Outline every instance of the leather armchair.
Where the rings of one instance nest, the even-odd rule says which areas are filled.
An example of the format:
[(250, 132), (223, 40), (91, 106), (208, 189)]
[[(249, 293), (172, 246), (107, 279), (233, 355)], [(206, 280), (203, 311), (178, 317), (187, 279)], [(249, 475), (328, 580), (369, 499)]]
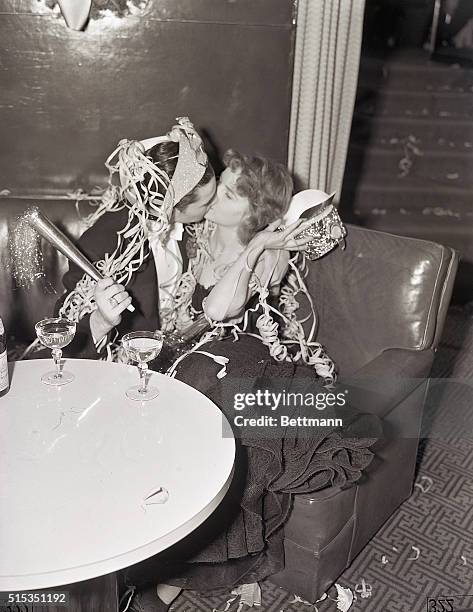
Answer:
[(319, 317), (318, 338), (338, 365), (340, 381), (350, 390), (351, 398), (358, 407), (382, 417), (386, 437), (374, 448), (375, 458), (360, 481), (346, 489), (331, 488), (315, 494), (295, 496), (292, 512), (284, 529), (285, 569), (271, 578), (273, 582), (311, 602), (320, 597), (348, 566), (412, 490), (423, 407), (432, 362), (442, 331), (451, 295), (458, 262), (457, 254), (451, 249), (428, 241), (396, 236), (349, 225), (346, 250), (337, 249), (323, 258), (311, 263), (307, 280)]
[[(440, 337), (452, 291), (458, 260), (455, 251), (435, 243), (383, 233), (349, 225), (346, 250), (338, 249), (309, 265), (308, 287), (317, 309), (319, 324), (317, 337), (338, 365), (341, 380), (355, 394), (357, 406), (382, 416), (387, 438), (376, 447), (376, 456), (363, 478), (355, 485), (345, 489), (330, 488), (313, 495), (295, 496), (292, 512), (284, 528), (285, 569), (271, 578), (273, 582), (311, 602), (315, 601), (338, 577), (396, 509), (411, 494), (427, 378)], [(25, 342), (34, 338), (34, 322), (52, 313), (55, 301), (62, 292), (61, 278), (67, 267), (66, 260), (48, 245), (43, 245), (47, 283), (29, 290), (15, 289), (8, 254), (7, 235), (13, 221), (32, 202), (3, 198), (0, 219), (0, 313), (9, 332)], [(85, 229), (71, 200), (48, 200), (40, 203), (42, 210), (72, 238), (79, 236)], [(81, 203), (81, 213), (86, 214), (92, 209), (85, 203)]]

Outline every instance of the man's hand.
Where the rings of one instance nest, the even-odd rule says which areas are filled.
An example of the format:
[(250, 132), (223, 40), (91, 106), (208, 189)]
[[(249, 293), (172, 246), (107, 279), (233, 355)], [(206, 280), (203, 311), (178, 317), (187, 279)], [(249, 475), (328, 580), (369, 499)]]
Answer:
[(103, 330), (108, 327), (106, 333), (121, 322), (121, 313), (131, 304), (132, 298), (125, 289), (123, 285), (114, 282), (112, 278), (107, 277), (98, 281), (96, 285), (94, 295), (97, 306), (97, 315), (95, 319), (97, 323), (102, 323)]

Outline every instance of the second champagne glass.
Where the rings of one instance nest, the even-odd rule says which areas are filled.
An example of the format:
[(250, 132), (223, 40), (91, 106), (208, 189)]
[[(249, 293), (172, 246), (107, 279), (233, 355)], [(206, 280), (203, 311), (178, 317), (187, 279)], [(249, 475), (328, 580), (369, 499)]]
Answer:
[(56, 368), (54, 371), (46, 372), (41, 379), (43, 383), (54, 386), (59, 386), (67, 384), (74, 380), (74, 375), (67, 371), (61, 371), (61, 366), (62, 348), (66, 346), (73, 340), (76, 330), (76, 323), (63, 318), (49, 318), (39, 321), (35, 326), (36, 334), (43, 345), (51, 349), (54, 362)]
[(125, 352), (130, 360), (137, 362), (140, 376), (140, 384), (132, 387), (126, 391), (126, 395), (131, 399), (139, 401), (146, 401), (154, 398), (160, 393), (156, 387), (148, 385), (148, 367), (147, 363), (157, 357), (162, 349), (163, 341), (163, 334), (159, 331), (136, 331), (124, 335), (122, 339), (122, 345)]

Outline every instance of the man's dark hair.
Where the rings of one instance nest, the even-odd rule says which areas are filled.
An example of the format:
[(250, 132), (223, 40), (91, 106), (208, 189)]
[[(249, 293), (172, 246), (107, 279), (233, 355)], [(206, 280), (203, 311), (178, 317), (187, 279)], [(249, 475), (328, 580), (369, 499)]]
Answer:
[[(178, 159), (179, 149), (179, 143), (172, 141), (166, 141), (154, 145), (146, 154), (153, 162), (157, 166), (167, 174), (170, 180), (175, 172)], [(199, 182), (190, 192), (185, 195), (175, 207), (182, 212), (197, 199), (195, 193), (196, 189), (208, 183), (214, 176), (214, 171), (211, 165), (207, 161), (207, 165), (204, 174)], [(146, 174), (144, 180), (146, 183)]]

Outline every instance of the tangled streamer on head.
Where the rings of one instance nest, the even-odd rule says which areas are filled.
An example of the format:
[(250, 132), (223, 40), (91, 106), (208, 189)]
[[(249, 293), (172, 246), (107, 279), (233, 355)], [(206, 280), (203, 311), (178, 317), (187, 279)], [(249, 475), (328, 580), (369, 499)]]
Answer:
[[(195, 187), (204, 173), (207, 159), (201, 145), (201, 140), (188, 118), (183, 117), (167, 136), (141, 141), (121, 140), (115, 150), (106, 161), (106, 166), (109, 171), (109, 184), (93, 213), (83, 220), (89, 228), (105, 213), (128, 209), (128, 220), (124, 228), (117, 233), (117, 244), (114, 251), (95, 263), (104, 276), (109, 276), (126, 286), (135, 272), (140, 268), (151, 252), (148, 242), (148, 221), (151, 213), (153, 220), (153, 236), (165, 246), (166, 238), (171, 227), (173, 208), (184, 195)], [(75, 288), (65, 299), (60, 311), (60, 315), (76, 321), (96, 310), (94, 295), (95, 282), (85, 275), (80, 279)], [(172, 178), (147, 155), (147, 150), (157, 142), (179, 141), (179, 152), (177, 164)], [(163, 329), (172, 330), (179, 323), (183, 325), (189, 323), (189, 317), (185, 316), (183, 303), (188, 299), (178, 294), (176, 307), (170, 308), (161, 315)], [(192, 284), (188, 282), (188, 288), (181, 289), (181, 293), (188, 294)]]

